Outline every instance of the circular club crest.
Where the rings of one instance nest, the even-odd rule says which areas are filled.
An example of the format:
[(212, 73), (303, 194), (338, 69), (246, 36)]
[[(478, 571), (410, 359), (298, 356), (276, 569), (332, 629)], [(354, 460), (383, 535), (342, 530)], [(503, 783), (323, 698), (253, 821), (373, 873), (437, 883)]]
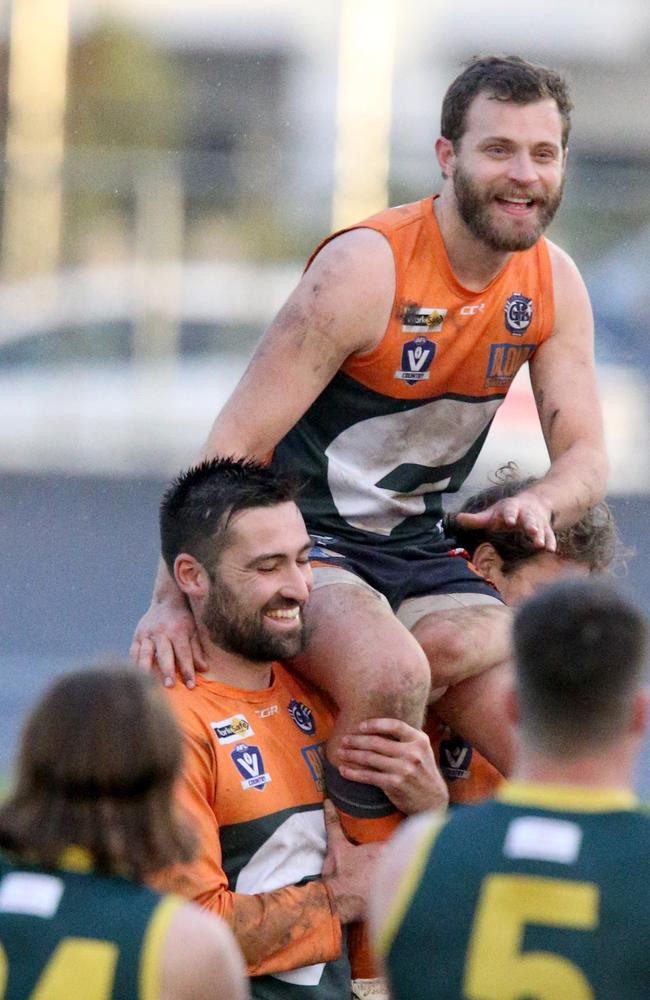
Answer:
[(294, 699), (289, 702), (288, 708), (289, 714), (298, 727), (305, 733), (311, 735), (315, 733), (316, 727), (312, 711), (305, 704)]
[(511, 295), (506, 302), (504, 309), (505, 323), (506, 327), (510, 333), (516, 336), (521, 336), (529, 326), (531, 322), (533, 313), (533, 306), (532, 299), (520, 293), (516, 292)]

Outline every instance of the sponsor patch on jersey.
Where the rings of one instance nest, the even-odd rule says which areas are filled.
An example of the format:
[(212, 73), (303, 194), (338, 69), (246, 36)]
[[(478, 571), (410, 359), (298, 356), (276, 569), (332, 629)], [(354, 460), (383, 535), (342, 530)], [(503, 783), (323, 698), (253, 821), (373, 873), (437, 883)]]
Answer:
[(474, 316), (481, 312), (485, 310), (485, 302), (474, 304), (467, 304), (461, 307), (460, 311), (460, 315), (465, 316)]
[(504, 856), (516, 859), (525, 858), (567, 864), (574, 864), (578, 857), (582, 841), (582, 830), (577, 823), (563, 819), (537, 816), (522, 816), (510, 821), (503, 848)]
[(441, 331), (445, 316), (447, 312), (447, 308), (425, 307), (418, 307), (409, 305), (405, 307), (402, 318), (402, 331), (409, 333), (437, 333)]
[(255, 714), (262, 718), (266, 718), (278, 714), (279, 710), (278, 705), (272, 705), (259, 709), (255, 709)]
[(470, 776), (469, 769), (473, 753), (471, 743), (458, 736), (452, 736), (446, 739), (441, 740), (439, 748), (440, 770), (447, 781), (452, 782), (458, 779), (468, 780)]
[(521, 365), (527, 361), (535, 349), (535, 344), (516, 344), (502, 343), (492, 345), (490, 349), (485, 384), (487, 388), (508, 388)]
[(430, 376), (429, 369), (436, 353), (436, 345), (424, 336), (419, 336), (405, 343), (402, 349), (401, 368), (395, 372), (394, 377), (402, 380), (410, 384), (423, 380), (428, 380)]
[(220, 745), (224, 745), (240, 741), (254, 735), (254, 731), (245, 716), (240, 713), (222, 720), (209, 723), (215, 734)]
[(507, 300), (504, 307), (504, 311), (505, 325), (509, 332), (515, 336), (522, 336), (525, 331), (529, 326), (531, 322), (533, 314), (533, 304), (532, 299), (518, 292), (514, 292)]
[(288, 711), (291, 717), (300, 730), (309, 735), (313, 735), (317, 729), (312, 710), (303, 703), (291, 698), (288, 707)]
[(265, 771), (261, 752), (258, 747), (246, 744), (238, 744), (231, 752), (231, 757), (243, 779), (240, 786), (244, 789), (255, 788), (263, 790), (265, 785), (271, 781), (271, 775)]
[(318, 790), (325, 793), (324, 765), (325, 745), (324, 741), (318, 743), (306, 746), (301, 748), (301, 753), (308, 767), (315, 784)]

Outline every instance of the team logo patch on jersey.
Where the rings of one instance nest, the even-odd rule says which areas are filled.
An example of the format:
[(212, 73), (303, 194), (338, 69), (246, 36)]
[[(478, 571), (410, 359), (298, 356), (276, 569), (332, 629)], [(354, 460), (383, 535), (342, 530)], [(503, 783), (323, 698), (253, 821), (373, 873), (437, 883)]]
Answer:
[(236, 742), (254, 735), (254, 731), (245, 716), (241, 714), (238, 714), (216, 722), (211, 722), (210, 725), (216, 736), (219, 744), (224, 745)]
[(291, 698), (288, 707), (288, 711), (291, 717), (301, 731), (310, 735), (314, 734), (316, 730), (316, 725), (313, 714), (310, 708), (303, 703)]
[(436, 352), (436, 345), (424, 336), (419, 336), (405, 343), (402, 349), (401, 368), (395, 372), (394, 377), (402, 380), (410, 384), (423, 380), (428, 380), (430, 376), (429, 369)]
[(445, 316), (447, 312), (446, 308), (425, 307), (409, 306), (405, 307), (402, 319), (402, 331), (410, 333), (436, 333), (441, 331)]
[(469, 780), (469, 768), (473, 753), (471, 744), (460, 737), (453, 736), (440, 742), (439, 756), (441, 773), (449, 783), (458, 779)]
[(522, 364), (526, 362), (532, 354), (535, 348), (535, 344), (526, 344), (516, 345), (505, 343), (491, 345), (486, 375), (486, 388), (507, 388)]
[(258, 747), (245, 744), (238, 744), (231, 752), (231, 757), (243, 779), (241, 785), (243, 789), (256, 788), (263, 791), (265, 785), (271, 781), (270, 773), (265, 772), (262, 755)]
[(522, 336), (525, 331), (529, 326), (531, 322), (533, 314), (533, 304), (532, 299), (516, 291), (509, 297), (505, 304), (504, 311), (505, 325), (509, 332), (515, 336)]
[(307, 765), (318, 790), (325, 793), (324, 765), (325, 743), (320, 742), (315, 744), (309, 745), (301, 748), (301, 753)]

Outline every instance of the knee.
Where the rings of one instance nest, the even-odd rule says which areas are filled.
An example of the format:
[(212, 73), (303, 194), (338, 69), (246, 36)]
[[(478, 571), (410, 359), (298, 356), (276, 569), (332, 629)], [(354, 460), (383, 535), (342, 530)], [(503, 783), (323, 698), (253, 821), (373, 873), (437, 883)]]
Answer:
[(425, 708), (428, 702), (431, 684), (431, 672), (426, 654), (420, 645), (414, 641), (397, 657), (385, 657), (379, 661), (375, 672), (372, 696), (375, 711), (371, 714), (399, 718), (415, 726), (421, 725)]
[(435, 623), (427, 622), (420, 627), (416, 626), (413, 631), (425, 654), (429, 671), (429, 682), (433, 690), (446, 687), (457, 682), (468, 659), (468, 651), (467, 642), (462, 631), (452, 624), (443, 620)]

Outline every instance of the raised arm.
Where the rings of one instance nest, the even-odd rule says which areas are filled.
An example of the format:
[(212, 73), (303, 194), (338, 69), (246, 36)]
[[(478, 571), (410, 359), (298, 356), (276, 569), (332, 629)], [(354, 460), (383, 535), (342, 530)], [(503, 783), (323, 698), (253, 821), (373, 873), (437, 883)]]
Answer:
[[(212, 427), (201, 456), (249, 456), (265, 461), (283, 436), (292, 428), (350, 355), (370, 351), (382, 338), (392, 309), (395, 287), (394, 263), (388, 242), (377, 232), (361, 228), (338, 236), (321, 250), (265, 334), (248, 367)], [(147, 671), (157, 665), (167, 685), (173, 683), (176, 667), (190, 687), (193, 682), (195, 665), (201, 668), (201, 651), (187, 604), (161, 559), (158, 568), (150, 607), (137, 625), (131, 649), (131, 659)]]
[(346, 233), (334, 239), (322, 249), (268, 329), (242, 378), (214, 423), (204, 448), (204, 458), (219, 455), (253, 456), (263, 461), (301, 417), (349, 356), (371, 350), (383, 336), (392, 308), (395, 285), (394, 263), (389, 245), (383, 236), (368, 228)]
[(555, 551), (554, 527), (568, 526), (579, 519), (587, 508), (602, 499), (606, 488), (607, 464), (601, 413), (596, 381), (593, 344), (593, 318), (587, 291), (574, 262), (561, 250), (550, 243), (554, 285), (556, 321), (553, 335), (538, 348), (530, 362), (531, 380), (543, 433), (551, 461), (547, 474), (534, 486), (477, 514), (457, 514), (458, 521), (467, 527), (522, 528), (539, 546)]

